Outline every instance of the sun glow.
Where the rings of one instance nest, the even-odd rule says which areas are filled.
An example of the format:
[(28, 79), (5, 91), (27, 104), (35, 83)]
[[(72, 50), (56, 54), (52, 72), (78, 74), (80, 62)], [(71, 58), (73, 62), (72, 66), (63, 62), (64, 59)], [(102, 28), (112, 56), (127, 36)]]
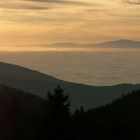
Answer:
[[(55, 1), (43, 2), (39, 2), (20, 0), (14, 0), (12, 1), (7, 0), (3, 1), (0, 1), (0, 46), (9, 46), (14, 47), (18, 45), (22, 45), (43, 44), (50, 44), (56, 42), (67, 42), (90, 43), (103, 42), (109, 40), (113, 40), (123, 38), (138, 40), (140, 40), (140, 25), (139, 27), (140, 19), (140, 6), (127, 6), (120, 1), (102, 0), (87, 0), (85, 3), (85, 0), (78, 0), (74, 1), (65, 0), (55, 3)], [(25, 52), (32, 49), (24, 48), (14, 48), (2, 47), (3, 51), (9, 50), (16, 51), (22, 51), (25, 49)], [(50, 50), (54, 50), (54, 48), (41, 48), (42, 51)], [(32, 52), (33, 50), (38, 51), (41, 49), (33, 48)]]

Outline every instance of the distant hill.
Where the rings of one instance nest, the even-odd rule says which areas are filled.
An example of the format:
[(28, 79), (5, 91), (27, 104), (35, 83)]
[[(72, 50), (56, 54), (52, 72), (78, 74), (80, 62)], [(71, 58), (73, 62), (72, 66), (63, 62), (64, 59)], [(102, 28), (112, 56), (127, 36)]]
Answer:
[(136, 41), (123, 39), (121, 39), (119, 40), (111, 41), (97, 44), (95, 44), (95, 46), (100, 47), (132, 47), (130, 48), (136, 47), (140, 47), (140, 41)]
[(47, 46), (56, 47), (67, 47), (65, 48), (69, 47), (67, 48), (72, 47), (82, 47), (83, 46), (84, 47), (86, 45), (77, 43), (67, 42), (60, 42), (58, 43), (50, 44)]
[(91, 44), (81, 44), (69, 42), (62, 42), (48, 45), (48, 46), (55, 47), (63, 47), (70, 48), (68, 47), (73, 48), (77, 48), (92, 47), (133, 47), (131, 48), (136, 47), (134, 48), (140, 47), (140, 41), (129, 40), (123, 39), (119, 39), (121, 40), (115, 40), (101, 43)]
[(119, 97), (123, 94), (125, 94), (133, 90), (135, 90), (140, 89), (140, 84), (133, 85), (131, 84), (124, 84), (112, 86), (90, 86), (82, 84), (74, 83), (61, 80), (58, 79), (48, 75), (32, 70), (19, 66), (10, 64), (2, 63), (1, 61), (0, 66), (0, 84), (8, 85), (8, 86), (20, 89), (31, 93), (40, 97), (45, 97), (48, 90), (53, 90), (57, 85), (61, 85), (64, 89), (66, 93), (68, 93), (72, 101), (72, 107), (75, 108), (79, 108), (82, 104), (86, 109), (103, 105), (111, 102), (115, 99)]

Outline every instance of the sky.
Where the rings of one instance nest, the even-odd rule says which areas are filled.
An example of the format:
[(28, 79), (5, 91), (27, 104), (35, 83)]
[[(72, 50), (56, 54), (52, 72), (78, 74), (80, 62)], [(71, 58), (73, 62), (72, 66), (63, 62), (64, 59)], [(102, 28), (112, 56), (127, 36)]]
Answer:
[(93, 43), (102, 42), (110, 40), (123, 39), (127, 39), (140, 40), (140, 5), (131, 5), (124, 3), (120, 0), (0, 0), (0, 46), (10, 46), (27, 45), (50, 44), (58, 42), (65, 42), (88, 43)]

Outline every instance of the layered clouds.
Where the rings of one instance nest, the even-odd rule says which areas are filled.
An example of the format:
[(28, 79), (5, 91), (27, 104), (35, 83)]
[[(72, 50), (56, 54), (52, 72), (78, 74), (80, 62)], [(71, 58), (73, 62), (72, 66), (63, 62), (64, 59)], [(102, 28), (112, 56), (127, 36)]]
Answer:
[(32, 44), (47, 44), (55, 42), (78, 42), (82, 43), (101, 42), (107, 40), (123, 38), (134, 39), (140, 39), (140, 34), (139, 36), (140, 29), (139, 25), (140, 21), (140, 6), (132, 6), (124, 4), (121, 1), (109, 0), (50, 0), (0, 0), (0, 40), (1, 44), (7, 45)]

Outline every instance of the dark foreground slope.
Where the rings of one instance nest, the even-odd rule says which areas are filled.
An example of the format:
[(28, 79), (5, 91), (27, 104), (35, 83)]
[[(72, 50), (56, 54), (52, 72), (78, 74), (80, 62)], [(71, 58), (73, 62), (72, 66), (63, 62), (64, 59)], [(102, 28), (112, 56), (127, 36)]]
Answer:
[(140, 138), (140, 133), (139, 135), (140, 129), (140, 90), (136, 91), (134, 91), (131, 93), (125, 96), (122, 96), (121, 98), (114, 101), (110, 104), (100, 108), (88, 111), (87, 115), (88, 117), (89, 115), (92, 122), (93, 118), (97, 118), (97, 120), (102, 128), (102, 135), (104, 139), (109, 139), (124, 140), (122, 139), (139, 140)]
[(42, 116), (42, 104), (43, 100), (38, 97), (22, 91), (16, 89), (10, 88), (6, 86), (0, 85), (0, 140), (15, 140), (19, 139), (20, 140), (29, 138), (31, 136), (33, 140), (37, 130), (41, 124), (40, 119)]
[(139, 135), (140, 129), (140, 89), (139, 91), (135, 91), (130, 94), (126, 95), (128, 96), (123, 96), (119, 99), (115, 100), (114, 102), (110, 104), (96, 109), (92, 109), (86, 112), (83, 112), (77, 111), (75, 118), (77, 118), (77, 126), (78, 126), (77, 130), (80, 131), (80, 135), (82, 135), (82, 138), (87, 139), (109, 140), (139, 140), (140, 138), (140, 133)]
[(46, 92), (53, 89), (57, 85), (61, 85), (70, 96), (70, 97), (72, 101), (72, 106), (75, 108), (79, 108), (82, 104), (85, 108), (89, 108), (106, 104), (121, 96), (121, 95), (131, 91), (135, 89), (140, 89), (140, 85), (125, 84), (113, 86), (91, 86), (80, 84), (73, 83), (65, 81), (60, 80), (48, 75), (32, 70), (22, 67), (15, 65), (8, 64), (0, 62), (0, 84), (4, 84), (9, 86), (12, 87), (18, 88), (25, 91), (33, 93), (33, 94), (44, 98), (46, 96)]
[[(69, 108), (66, 104), (61, 102), (67, 102), (68, 101), (62, 94), (60, 88), (57, 87), (56, 94), (49, 94), (50, 99), (43, 100), (38, 97), (22, 91), (4, 86), (0, 86), (0, 140), (50, 140), (54, 139), (69, 140), (85, 140), (89, 139), (104, 140), (125, 140), (123, 139), (132, 140), (139, 140), (140, 138), (139, 132), (140, 128), (140, 109), (139, 111), (140, 103), (140, 91), (135, 91), (114, 101), (110, 104), (96, 109), (91, 109), (85, 112), (82, 108), (78, 110), (73, 114), (69, 113)], [(60, 100), (64, 98), (66, 100)]]

